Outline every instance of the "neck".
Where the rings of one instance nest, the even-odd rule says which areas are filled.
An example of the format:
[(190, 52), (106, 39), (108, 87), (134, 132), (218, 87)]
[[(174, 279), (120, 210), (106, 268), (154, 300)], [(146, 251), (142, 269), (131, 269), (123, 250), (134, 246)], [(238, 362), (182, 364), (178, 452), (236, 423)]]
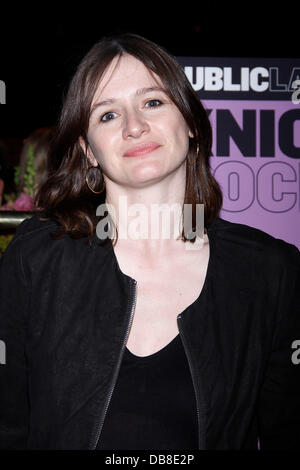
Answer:
[(128, 244), (139, 245), (145, 249), (156, 250), (161, 250), (174, 244), (179, 243), (177, 239), (181, 237), (182, 229), (182, 211), (185, 194), (185, 167), (183, 166), (182, 171), (172, 174), (160, 181), (140, 187), (131, 187), (118, 184), (111, 180), (107, 180), (106, 185), (106, 204), (110, 214), (118, 231), (118, 242), (125, 239)]

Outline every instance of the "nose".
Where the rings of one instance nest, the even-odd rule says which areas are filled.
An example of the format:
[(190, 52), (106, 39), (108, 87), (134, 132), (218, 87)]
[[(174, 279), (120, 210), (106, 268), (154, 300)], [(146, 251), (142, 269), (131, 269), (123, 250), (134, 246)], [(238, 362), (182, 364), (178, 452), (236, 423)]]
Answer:
[(139, 110), (134, 109), (127, 111), (124, 122), (123, 133), (123, 139), (127, 139), (131, 137), (133, 138), (137, 138), (141, 136), (149, 131), (150, 127), (148, 123), (145, 118)]

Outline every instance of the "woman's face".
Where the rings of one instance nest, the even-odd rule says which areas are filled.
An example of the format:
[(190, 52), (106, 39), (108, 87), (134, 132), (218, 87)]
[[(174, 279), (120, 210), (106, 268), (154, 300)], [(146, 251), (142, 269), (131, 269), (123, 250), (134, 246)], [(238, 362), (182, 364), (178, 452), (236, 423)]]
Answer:
[(123, 55), (117, 64), (117, 57), (112, 62), (102, 77), (93, 100), (88, 132), (88, 141), (89, 145), (88, 156), (91, 163), (95, 166), (99, 163), (105, 176), (118, 184), (130, 187), (143, 187), (161, 180), (171, 173), (177, 170), (184, 162), (188, 152), (189, 144), (189, 129), (181, 113), (165, 92), (161, 80), (155, 75), (155, 81), (143, 63), (130, 55)]

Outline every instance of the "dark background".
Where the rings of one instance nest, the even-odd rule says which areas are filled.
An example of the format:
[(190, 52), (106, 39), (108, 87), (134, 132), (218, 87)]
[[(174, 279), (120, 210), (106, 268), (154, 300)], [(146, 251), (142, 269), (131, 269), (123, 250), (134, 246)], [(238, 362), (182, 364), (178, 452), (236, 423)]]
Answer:
[(137, 33), (163, 46), (171, 53), (176, 56), (253, 57), (299, 57), (298, 49), (300, 49), (298, 18), (297, 11), (293, 11), (290, 4), (256, 2), (249, 4), (234, 5), (212, 1), (204, 4), (198, 2), (196, 7), (191, 3), (172, 3), (168, 10), (161, 11), (161, 6), (169, 5), (160, 1), (160, 6), (152, 3), (140, 3), (136, 6), (132, 3), (111, 3), (111, 9), (104, 9), (103, 3), (73, 3), (71, 8), (65, 4), (41, 3), (31, 10), (22, 9), (15, 3), (9, 11), (2, 11), (0, 36), (1, 46), (0, 79), (6, 82), (6, 104), (0, 107), (0, 139), (24, 139), (36, 128), (55, 124), (60, 110), (63, 94), (78, 63), (93, 44), (105, 35), (127, 32)]

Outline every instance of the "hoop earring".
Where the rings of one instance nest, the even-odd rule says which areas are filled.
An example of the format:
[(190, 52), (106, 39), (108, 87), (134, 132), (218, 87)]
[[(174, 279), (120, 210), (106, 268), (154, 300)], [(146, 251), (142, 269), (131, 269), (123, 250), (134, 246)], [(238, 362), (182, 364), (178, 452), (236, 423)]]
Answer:
[(97, 166), (102, 176), (103, 181), (103, 185), (100, 191), (96, 191), (93, 189), (91, 187), (88, 181), (88, 173), (92, 168), (96, 168), (92, 165), (87, 168), (86, 173), (85, 180), (87, 185), (91, 192), (93, 192), (95, 194), (99, 194), (103, 192), (105, 188), (105, 182), (102, 171), (101, 172), (100, 166)]

